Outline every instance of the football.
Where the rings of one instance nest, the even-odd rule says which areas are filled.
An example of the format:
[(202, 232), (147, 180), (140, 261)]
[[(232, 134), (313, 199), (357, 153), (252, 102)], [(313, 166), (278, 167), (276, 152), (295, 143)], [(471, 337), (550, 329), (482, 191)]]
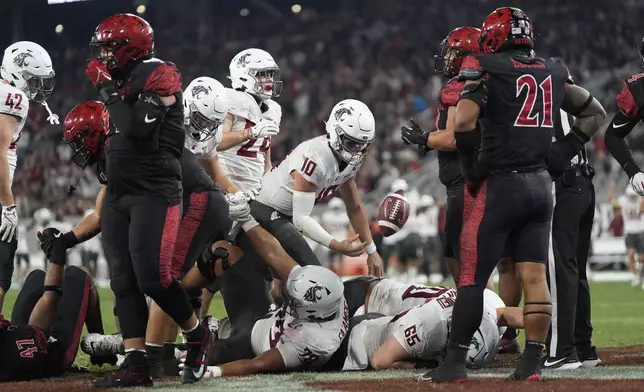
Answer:
[(399, 231), (405, 224), (408, 219), (410, 211), (410, 205), (403, 190), (399, 190), (395, 192), (388, 194), (381, 203), (378, 209), (377, 220), (378, 225), (382, 233), (385, 237), (389, 237)]

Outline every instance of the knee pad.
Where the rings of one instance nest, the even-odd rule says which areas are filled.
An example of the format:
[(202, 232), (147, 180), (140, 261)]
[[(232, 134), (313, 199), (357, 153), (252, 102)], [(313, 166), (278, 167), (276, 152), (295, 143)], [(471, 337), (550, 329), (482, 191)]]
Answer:
[(131, 277), (120, 275), (118, 275), (111, 278), (110, 285), (115, 297), (120, 297), (125, 296), (134, 291), (139, 291), (136, 279), (132, 275)]
[(227, 249), (222, 247), (218, 247), (212, 250), (211, 246), (207, 246), (197, 261), (197, 266), (202, 276), (210, 282), (214, 281), (216, 278), (214, 271), (215, 262), (221, 258), (222, 268), (225, 272), (229, 267), (229, 253)]

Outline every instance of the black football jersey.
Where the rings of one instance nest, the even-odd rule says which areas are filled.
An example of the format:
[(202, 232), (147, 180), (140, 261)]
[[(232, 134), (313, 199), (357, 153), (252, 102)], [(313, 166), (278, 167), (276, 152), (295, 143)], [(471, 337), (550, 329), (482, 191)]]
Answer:
[(45, 370), (47, 359), (47, 337), (43, 331), (35, 327), (29, 326), (10, 326), (0, 332), (0, 381), (13, 381), (26, 380), (41, 377)]
[(180, 74), (174, 64), (151, 58), (137, 65), (119, 88), (122, 100), (131, 105), (137, 101), (141, 93), (147, 91), (156, 93), (162, 96), (176, 96), (176, 103), (168, 108), (164, 119), (156, 129), (144, 138), (135, 140), (126, 138), (117, 130), (109, 139), (107, 145), (107, 161), (108, 197), (116, 199), (126, 195), (145, 195), (160, 196), (168, 199), (179, 200), (182, 195), (180, 158), (182, 154), (185, 140), (183, 105)]
[(481, 129), (481, 144), (479, 154), (479, 162), (482, 168), (490, 172), (499, 171), (517, 171), (524, 172), (542, 170), (546, 168), (545, 158), (551, 144), (555, 118), (561, 107), (569, 74), (567, 68), (561, 59), (555, 58), (545, 59), (528, 56), (520, 52), (513, 51), (481, 56), (469, 56), (463, 61), (462, 72), (467, 69), (480, 71), (486, 80), (488, 97), (486, 110), (479, 122)]

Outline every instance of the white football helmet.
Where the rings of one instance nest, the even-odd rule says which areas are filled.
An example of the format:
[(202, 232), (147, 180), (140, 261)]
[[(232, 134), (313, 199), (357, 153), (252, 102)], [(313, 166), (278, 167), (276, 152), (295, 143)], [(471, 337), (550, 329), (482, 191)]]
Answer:
[(39, 224), (44, 226), (48, 226), (50, 222), (54, 221), (54, 215), (51, 210), (45, 207), (41, 208), (40, 208), (33, 213), (33, 218), (35, 222)]
[(229, 107), (229, 101), (225, 87), (218, 81), (209, 77), (200, 77), (193, 80), (186, 88), (183, 94), (184, 116), (184, 121), (189, 130), (188, 134), (197, 141), (204, 141), (213, 137), (216, 133), (217, 129), (226, 117)]
[(375, 120), (373, 115), (369, 108), (362, 102), (354, 99), (346, 99), (336, 104), (333, 108), (326, 124), (326, 130), (331, 148), (340, 156), (342, 160), (350, 164), (359, 164), (366, 155), (368, 148), (375, 138)]
[(51, 94), (53, 90), (53, 79), (55, 75), (53, 68), (51, 59), (47, 51), (42, 47), (34, 42), (26, 41), (21, 41), (13, 44), (6, 48), (4, 54), (0, 71), (2, 78), (21, 90), (32, 100), (41, 103), (45, 102)]
[(273, 58), (269, 53), (263, 50), (254, 48), (250, 48), (238, 53), (232, 60), (229, 66), (230, 76), (233, 88), (253, 94), (263, 100), (277, 97), (281, 94), (283, 83), (280, 78), (280, 70)]
[(309, 265), (311, 266), (296, 267), (291, 271), (285, 284), (283, 296), (285, 305), (291, 315), (299, 320), (322, 321), (334, 315), (339, 310), (344, 297), (344, 286), (339, 278), (335, 273), (325, 267)]
[(484, 310), (481, 324), (473, 336), (467, 353), (466, 362), (467, 367), (477, 369), (482, 368), (492, 362), (497, 355), (500, 339), (500, 334), (496, 317), (489, 312), (492, 310), (497, 311), (486, 306)]

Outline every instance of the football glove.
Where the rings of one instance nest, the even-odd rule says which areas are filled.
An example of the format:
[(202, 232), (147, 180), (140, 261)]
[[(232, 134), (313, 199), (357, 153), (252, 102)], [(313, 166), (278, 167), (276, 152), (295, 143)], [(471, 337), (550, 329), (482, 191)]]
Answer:
[(249, 138), (261, 138), (273, 136), (279, 134), (279, 127), (275, 121), (264, 118), (260, 118), (259, 123), (253, 127), (249, 129)]
[(417, 145), (423, 147), (428, 151), (430, 150), (426, 147), (429, 134), (429, 132), (422, 130), (412, 118), (409, 119), (409, 124), (401, 127), (401, 138), (405, 145)]
[(2, 206), (2, 214), (0, 228), (0, 232), (1, 236), (0, 239), (4, 242), (11, 242), (17, 233), (18, 223), (18, 219), (16, 205), (14, 204), (6, 207)]

